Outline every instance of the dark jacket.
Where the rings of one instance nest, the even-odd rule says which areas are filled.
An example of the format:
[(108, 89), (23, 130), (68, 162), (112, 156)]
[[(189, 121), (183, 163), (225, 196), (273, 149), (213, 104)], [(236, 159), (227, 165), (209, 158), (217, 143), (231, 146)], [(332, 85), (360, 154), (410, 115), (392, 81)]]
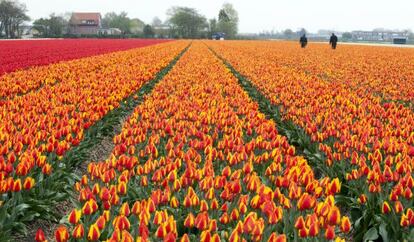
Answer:
[(302, 36), (300, 39), (300, 43), (302, 44), (305, 43), (305, 45), (308, 41), (306, 36)]
[(303, 35), (300, 39), (300, 44), (302, 48), (305, 48), (307, 44), (308, 41), (305, 35)]
[(330, 38), (330, 42), (328, 43), (332, 44), (336, 44), (338, 41), (338, 37), (336, 35), (332, 35)]

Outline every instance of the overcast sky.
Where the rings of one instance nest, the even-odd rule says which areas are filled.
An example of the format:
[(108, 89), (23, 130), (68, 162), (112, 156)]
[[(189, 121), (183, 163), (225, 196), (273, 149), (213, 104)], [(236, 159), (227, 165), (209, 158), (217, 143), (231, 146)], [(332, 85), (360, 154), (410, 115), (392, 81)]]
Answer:
[(166, 18), (166, 10), (172, 6), (186, 6), (195, 8), (207, 18), (217, 17), (219, 9), (224, 2), (232, 3), (239, 13), (239, 32), (244, 33), (260, 32), (264, 30), (280, 30), (288, 28), (295, 30), (302, 27), (313, 32), (319, 29), (330, 29), (346, 31), (353, 30), (369, 30), (380, 27), (392, 29), (414, 29), (414, 0), (342, 0), (338, 1), (326, 0), (250, 0), (207, 0), (203, 1), (199, 0), (19, 0), (26, 4), (32, 19), (47, 16), (52, 12), (61, 13), (76, 11), (89, 11), (105, 13), (111, 11), (127, 11), (130, 17), (137, 17), (147, 23), (151, 22), (154, 16), (158, 16), (163, 22)]

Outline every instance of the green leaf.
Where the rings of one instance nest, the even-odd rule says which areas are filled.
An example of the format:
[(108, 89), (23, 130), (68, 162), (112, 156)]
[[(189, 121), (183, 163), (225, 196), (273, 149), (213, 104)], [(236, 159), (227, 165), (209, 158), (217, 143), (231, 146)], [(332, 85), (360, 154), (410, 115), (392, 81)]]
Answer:
[(364, 242), (369, 241), (373, 241), (379, 238), (378, 232), (376, 228), (374, 227), (373, 227), (367, 231), (364, 236), (363, 240)]
[(383, 242), (387, 242), (389, 241), (387, 229), (386, 227), (387, 227), (385, 223), (381, 223), (380, 227), (379, 228), (379, 234), (380, 234), (383, 241)]

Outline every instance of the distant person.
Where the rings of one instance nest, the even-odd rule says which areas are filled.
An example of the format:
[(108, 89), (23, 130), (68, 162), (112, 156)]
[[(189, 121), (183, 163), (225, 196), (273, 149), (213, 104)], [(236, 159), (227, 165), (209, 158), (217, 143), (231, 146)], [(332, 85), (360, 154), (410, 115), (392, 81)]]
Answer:
[(308, 42), (306, 35), (307, 34), (303, 34), (300, 39), (300, 42), (301, 48), (305, 48)]
[(330, 42), (329, 42), (332, 48), (333, 49), (335, 50), (337, 46), (338, 38), (333, 32), (330, 38)]

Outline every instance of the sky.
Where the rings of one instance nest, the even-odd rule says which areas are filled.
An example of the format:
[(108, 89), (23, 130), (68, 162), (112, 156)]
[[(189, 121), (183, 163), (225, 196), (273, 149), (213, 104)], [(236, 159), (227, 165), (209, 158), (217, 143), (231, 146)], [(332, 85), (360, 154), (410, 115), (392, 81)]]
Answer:
[(239, 33), (258, 33), (264, 31), (278, 31), (288, 28), (296, 30), (302, 27), (314, 33), (319, 29), (326, 29), (340, 31), (363, 30), (371, 30), (375, 28), (400, 29), (409, 29), (414, 30), (414, 0), (341, 0), (337, 1), (327, 0), (255, 0), (251, 1), (245, 0), (207, 0), (203, 1), (199, 0), (20, 0), (20, 2), (25, 3), (28, 9), (28, 15), (33, 19), (47, 16), (51, 13), (59, 14), (72, 11), (85, 12), (100, 12), (104, 14), (111, 11), (119, 12), (125, 10), (130, 18), (138, 18), (149, 24), (155, 16), (164, 21), (166, 17), (166, 11), (172, 6), (183, 6), (196, 8), (202, 14), (209, 19), (217, 16), (221, 6), (225, 2), (231, 3), (239, 13)]

